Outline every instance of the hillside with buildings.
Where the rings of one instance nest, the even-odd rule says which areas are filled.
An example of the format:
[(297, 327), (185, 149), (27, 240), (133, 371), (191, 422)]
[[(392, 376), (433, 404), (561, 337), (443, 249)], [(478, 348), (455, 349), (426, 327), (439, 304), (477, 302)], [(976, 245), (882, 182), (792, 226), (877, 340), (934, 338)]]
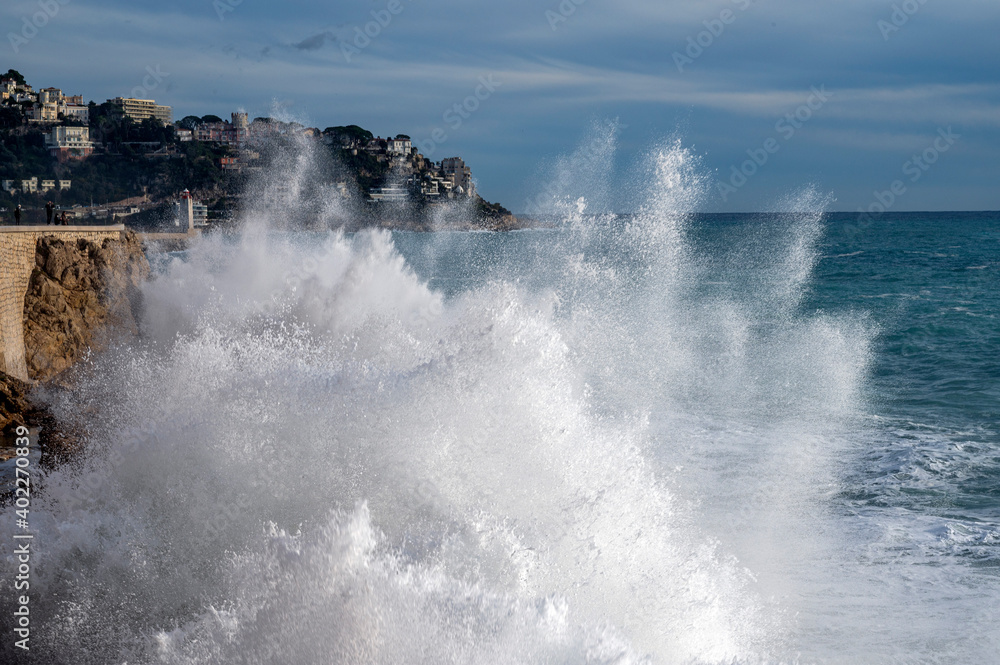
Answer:
[[(196, 221), (202, 227), (225, 224), (240, 204), (245, 184), (254, 174), (272, 169), (284, 150), (311, 149), (317, 166), (309, 173), (314, 190), (348, 201), (363, 214), (357, 223), (410, 228), (425, 228), (424, 219), (448, 217), (440, 211), (456, 209), (467, 211), (465, 224), (482, 228), (512, 228), (517, 222), (504, 207), (482, 200), (469, 166), (458, 156), (435, 162), (423, 157), (405, 134), (382, 138), (356, 125), (329, 127), (323, 130), (265, 117), (250, 119), (245, 112), (233, 111), (227, 120), (215, 115), (187, 116), (174, 123), (171, 107), (148, 100), (117, 97), (99, 104), (52, 87), (35, 90), (20, 73), (10, 70), (0, 77), (0, 205), (7, 224), (14, 206), (22, 205), (27, 222), (37, 221), (46, 201), (51, 200), (79, 223), (100, 222), (113, 216), (129, 225), (131, 215), (165, 207), (188, 189), (197, 198)], [(155, 219), (156, 215), (138, 215), (135, 221)]]

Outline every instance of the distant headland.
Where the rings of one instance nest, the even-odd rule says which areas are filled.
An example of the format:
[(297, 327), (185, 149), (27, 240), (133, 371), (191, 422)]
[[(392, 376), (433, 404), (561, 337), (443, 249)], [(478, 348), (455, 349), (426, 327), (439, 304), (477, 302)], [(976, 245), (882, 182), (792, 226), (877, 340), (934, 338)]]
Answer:
[[(187, 116), (174, 122), (171, 108), (147, 99), (118, 97), (99, 104), (52, 87), (35, 90), (18, 71), (11, 69), (0, 76), (0, 209), (3, 224), (14, 224), (13, 209), (20, 204), (25, 224), (46, 223), (45, 203), (54, 202), (57, 218), (65, 211), (74, 224), (120, 223), (147, 231), (174, 224), (171, 211), (186, 189), (194, 199), (194, 226), (207, 231), (226, 228), (233, 222), (246, 196), (247, 185), (259, 174), (274, 172), (287, 150), (311, 150), (313, 160), (304, 184), (311, 192), (352, 212), (340, 225), (355, 228), (366, 226), (419, 230), (446, 228), (508, 230), (525, 225), (499, 203), (489, 203), (479, 196), (471, 168), (458, 155), (435, 162), (421, 154), (406, 134), (379, 137), (357, 125), (334, 126), (323, 129), (266, 117), (249, 118), (243, 111), (233, 111), (227, 121), (215, 115)], [(290, 222), (316, 219), (308, 211)]]

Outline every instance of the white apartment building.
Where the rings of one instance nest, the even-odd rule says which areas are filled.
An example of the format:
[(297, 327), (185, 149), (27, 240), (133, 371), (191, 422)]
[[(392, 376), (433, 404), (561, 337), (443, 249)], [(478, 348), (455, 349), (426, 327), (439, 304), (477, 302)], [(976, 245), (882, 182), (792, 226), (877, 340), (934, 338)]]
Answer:
[(451, 180), (455, 191), (471, 198), (475, 193), (475, 185), (471, 176), (471, 170), (459, 156), (442, 160), (441, 165), (441, 170), (445, 177)]
[(208, 225), (207, 219), (208, 213), (208, 208), (206, 204), (198, 202), (194, 202), (192, 205), (193, 225), (197, 228), (207, 227)]
[(44, 193), (56, 189), (60, 191), (71, 189), (71, 180), (61, 180), (51, 179), (41, 180), (40, 185), (38, 177), (34, 177), (29, 179), (15, 180), (8, 179), (1, 182), (2, 190), (13, 194), (19, 191), (26, 193)]
[(94, 146), (89, 137), (89, 127), (56, 126), (45, 137), (45, 141), (51, 154), (61, 160), (84, 158), (92, 154)]
[(63, 106), (61, 111), (65, 119), (71, 119), (79, 121), (85, 124), (89, 124), (89, 106), (84, 105), (67, 104)]
[(172, 108), (169, 106), (157, 105), (154, 100), (149, 100), (119, 97), (112, 100), (107, 100), (111, 103), (119, 107), (126, 116), (137, 122), (141, 122), (148, 118), (155, 118), (159, 120), (164, 124), (170, 124), (172, 121)]

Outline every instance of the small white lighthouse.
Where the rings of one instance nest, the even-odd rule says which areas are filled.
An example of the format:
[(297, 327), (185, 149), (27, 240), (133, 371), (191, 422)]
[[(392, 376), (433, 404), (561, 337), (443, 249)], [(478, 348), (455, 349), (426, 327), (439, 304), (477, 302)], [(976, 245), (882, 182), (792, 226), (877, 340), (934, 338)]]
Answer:
[(186, 217), (187, 234), (192, 234), (194, 230), (193, 197), (187, 188), (181, 193), (180, 210), (180, 214), (176, 225), (182, 225), (181, 221)]

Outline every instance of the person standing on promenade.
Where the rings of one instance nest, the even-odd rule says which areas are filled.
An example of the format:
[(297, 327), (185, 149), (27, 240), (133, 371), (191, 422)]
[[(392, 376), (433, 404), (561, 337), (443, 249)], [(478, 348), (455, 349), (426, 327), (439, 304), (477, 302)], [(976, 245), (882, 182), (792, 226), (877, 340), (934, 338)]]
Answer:
[(45, 206), (47, 225), (52, 225), (55, 208), (53, 201), (48, 201)]
[(15, 208), (14, 213), (15, 225), (20, 225), (21, 215), (21, 207), (19, 203)]
[(64, 227), (68, 225), (67, 215), (66, 211), (62, 211), (61, 216), (61, 223)]

